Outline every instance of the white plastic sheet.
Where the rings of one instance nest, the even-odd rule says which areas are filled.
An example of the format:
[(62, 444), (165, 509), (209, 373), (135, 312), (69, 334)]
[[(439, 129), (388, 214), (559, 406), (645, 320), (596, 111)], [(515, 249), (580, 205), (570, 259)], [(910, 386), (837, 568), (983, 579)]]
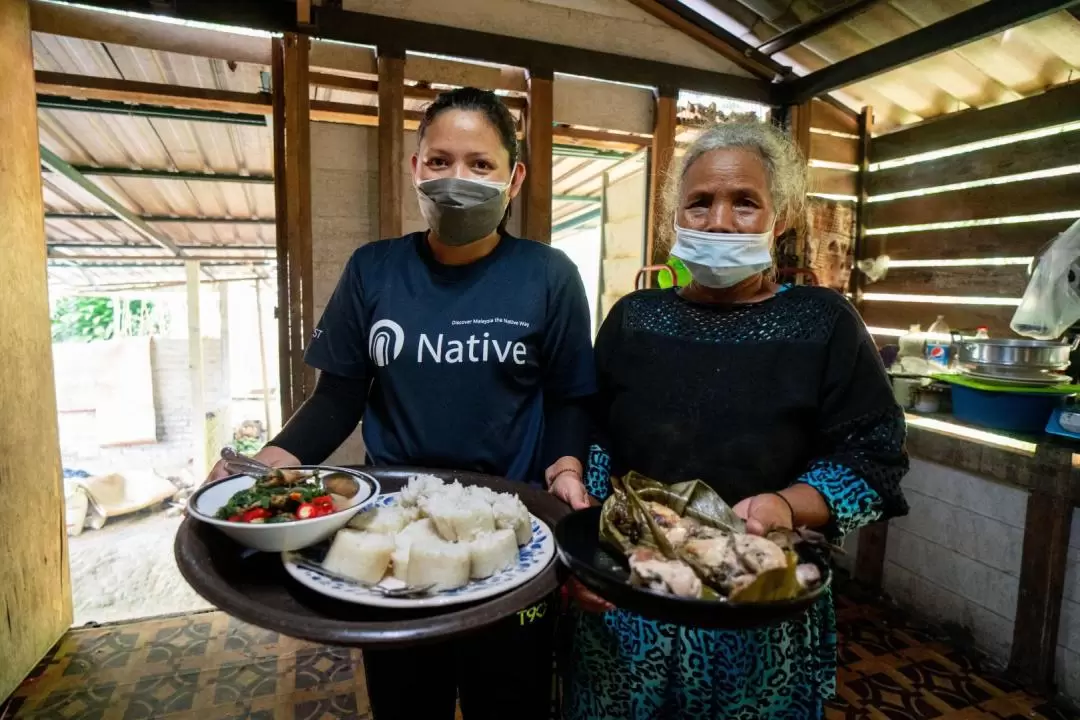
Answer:
[(1035, 260), (1036, 265), (1021, 302), (1010, 324), (1011, 329), (1020, 335), (1041, 340), (1055, 340), (1080, 319), (1080, 219), (1056, 238)]

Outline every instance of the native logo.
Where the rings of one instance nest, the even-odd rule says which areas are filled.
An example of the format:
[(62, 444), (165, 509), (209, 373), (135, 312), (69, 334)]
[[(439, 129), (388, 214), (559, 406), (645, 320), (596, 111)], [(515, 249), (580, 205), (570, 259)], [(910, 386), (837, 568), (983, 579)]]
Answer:
[(404, 332), (402, 327), (392, 320), (384, 319), (375, 323), (372, 327), (369, 334), (369, 356), (378, 367), (384, 367), (399, 356), (403, 348), (404, 342)]

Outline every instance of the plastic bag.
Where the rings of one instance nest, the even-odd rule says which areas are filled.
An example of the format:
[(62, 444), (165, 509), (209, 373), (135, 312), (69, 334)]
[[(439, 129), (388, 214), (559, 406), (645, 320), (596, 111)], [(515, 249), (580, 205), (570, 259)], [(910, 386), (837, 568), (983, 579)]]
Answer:
[(889, 263), (889, 257), (885, 254), (872, 259), (864, 259), (857, 262), (856, 264), (858, 268), (865, 276), (869, 283), (874, 283), (884, 279), (887, 274)]
[(1021, 335), (1041, 340), (1056, 340), (1072, 325), (1080, 319), (1080, 219), (1055, 238), (1050, 244), (1035, 260), (1036, 265), (1020, 304), (1012, 319), (1010, 326), (1013, 331)]

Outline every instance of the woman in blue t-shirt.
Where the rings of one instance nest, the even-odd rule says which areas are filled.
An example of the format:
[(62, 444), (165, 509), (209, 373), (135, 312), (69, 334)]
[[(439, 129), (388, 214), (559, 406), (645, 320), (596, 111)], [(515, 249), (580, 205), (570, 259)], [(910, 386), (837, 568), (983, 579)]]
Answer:
[[(575, 508), (589, 504), (582, 480), (589, 427), (583, 400), (595, 390), (588, 303), (576, 268), (564, 254), (543, 244), (511, 237), (502, 228), (509, 202), (520, 192), (526, 171), (519, 157), (514, 118), (493, 93), (467, 88), (443, 93), (428, 107), (418, 130), (419, 145), (412, 159), (412, 178), (428, 231), (364, 244), (351, 257), (306, 351), (305, 362), (322, 372), (312, 395), (256, 458), (273, 466), (321, 463), (347, 439), (361, 420), (369, 465), (405, 465), (484, 472), (547, 487)], [(548, 718), (550, 710), (554, 607), (525, 615), (539, 619), (523, 624), (517, 615), (463, 639), (419, 648), (364, 651), (368, 691), (375, 719), (416, 718), (451, 720), (458, 695), (466, 718)], [(216, 466), (211, 478), (225, 474)]]

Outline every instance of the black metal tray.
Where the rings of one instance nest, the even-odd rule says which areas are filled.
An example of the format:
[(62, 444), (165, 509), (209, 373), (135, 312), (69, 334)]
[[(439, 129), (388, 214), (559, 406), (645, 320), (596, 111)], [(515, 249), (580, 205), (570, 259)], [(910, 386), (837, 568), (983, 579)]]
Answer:
[(818, 566), (822, 574), (822, 585), (796, 599), (769, 603), (737, 603), (681, 598), (630, 585), (626, 559), (601, 544), (599, 538), (600, 507), (591, 507), (563, 517), (557, 524), (554, 532), (560, 560), (582, 584), (617, 607), (632, 611), (651, 619), (692, 627), (724, 629), (744, 629), (778, 624), (804, 614), (818, 600), (831, 584), (832, 574), (828, 562), (817, 552), (804, 545), (799, 546), (800, 559)]
[[(289, 577), (283, 566), (280, 553), (264, 553), (247, 550), (213, 527), (189, 518), (180, 527), (174, 545), (175, 559), (184, 578), (202, 597), (227, 614), (254, 625), (298, 638), (329, 645), (371, 647), (403, 647), (432, 643), (471, 633), (551, 597), (560, 585), (558, 562), (552, 562), (542, 573), (507, 593), (466, 605), (411, 610), (379, 608), (346, 603), (312, 592)], [(397, 492), (414, 473), (433, 474), (447, 481), (455, 479), (466, 485), (481, 485), (499, 492), (515, 492), (534, 515), (553, 527), (569, 510), (568, 506), (541, 489), (495, 477), (475, 473), (414, 468), (358, 467), (376, 478), (384, 493)]]

